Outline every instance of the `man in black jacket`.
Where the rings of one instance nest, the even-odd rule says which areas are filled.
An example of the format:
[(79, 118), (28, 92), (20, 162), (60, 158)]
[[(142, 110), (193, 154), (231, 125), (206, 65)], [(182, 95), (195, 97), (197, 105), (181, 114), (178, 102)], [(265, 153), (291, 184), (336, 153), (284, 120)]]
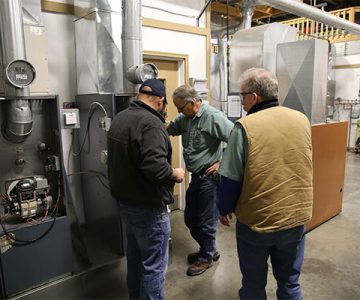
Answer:
[(161, 80), (151, 79), (144, 82), (141, 86), (136, 100), (131, 103), (129, 108), (117, 114), (112, 123), (108, 136), (108, 171), (112, 196), (118, 200), (120, 208), (120, 214), (126, 226), (127, 246), (127, 283), (130, 299), (164, 299), (163, 295), (165, 275), (168, 259), (168, 243), (170, 232), (170, 224), (167, 209), (167, 205), (173, 202), (172, 190), (175, 182), (182, 182), (185, 174), (184, 169), (171, 167), (171, 158), (172, 150), (169, 138), (164, 124), (165, 120), (162, 114), (166, 104), (166, 97), (165, 88)]

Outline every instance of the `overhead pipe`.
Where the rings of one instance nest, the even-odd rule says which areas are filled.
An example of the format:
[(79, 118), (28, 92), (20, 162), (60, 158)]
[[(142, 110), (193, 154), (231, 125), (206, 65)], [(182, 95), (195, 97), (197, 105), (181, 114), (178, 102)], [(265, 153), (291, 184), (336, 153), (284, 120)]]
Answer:
[(247, 29), (251, 28), (252, 19), (254, 12), (254, 10), (255, 0), (247, 0), (249, 1), (244, 1), (244, 2), (242, 6), (242, 22), (240, 26), (240, 29)]
[[(326, 25), (345, 30), (346, 32), (357, 35), (360, 35), (360, 26), (354, 23), (332, 15), (319, 9), (295, 0), (257, 0), (257, 4), (261, 4), (271, 6), (290, 13), (296, 15), (317, 21)], [(251, 2), (254, 0), (250, 0)]]
[[(7, 67), (8, 64), (15, 60), (26, 60), (26, 54), (24, 37), (22, 11), (22, 0), (0, 0), (0, 27), (1, 55), (3, 67)], [(11, 100), (8, 109), (4, 129), (5, 137), (12, 142), (23, 142), (27, 136), (31, 133), (32, 129), (33, 119), (31, 108), (28, 100), (21, 99), (30, 95), (29, 87), (18, 88), (6, 82), (4, 90), (5, 97), (16, 98)]]

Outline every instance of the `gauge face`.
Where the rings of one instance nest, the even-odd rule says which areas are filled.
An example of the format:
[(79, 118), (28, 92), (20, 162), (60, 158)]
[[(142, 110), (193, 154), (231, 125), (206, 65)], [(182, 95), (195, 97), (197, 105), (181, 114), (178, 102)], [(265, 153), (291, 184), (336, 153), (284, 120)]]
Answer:
[(19, 88), (23, 88), (29, 85), (34, 81), (35, 77), (35, 70), (33, 66), (28, 62), (24, 60), (15, 60), (11, 62), (10, 62), (5, 71), (8, 82), (12, 85)]
[(142, 81), (144, 81), (150, 79), (156, 79), (158, 75), (158, 70), (154, 64), (144, 64), (141, 69), (140, 72), (140, 76)]

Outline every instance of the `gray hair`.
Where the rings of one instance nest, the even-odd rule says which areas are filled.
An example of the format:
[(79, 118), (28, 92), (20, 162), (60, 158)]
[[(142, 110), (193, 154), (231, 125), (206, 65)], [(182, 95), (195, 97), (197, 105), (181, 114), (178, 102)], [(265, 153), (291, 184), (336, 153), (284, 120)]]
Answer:
[(252, 68), (247, 70), (241, 75), (240, 80), (240, 85), (245, 86), (248, 90), (244, 92), (253, 92), (261, 96), (263, 100), (265, 100), (277, 98), (278, 94), (278, 81), (275, 75), (274, 75), (269, 71), (265, 69), (259, 68)]
[(180, 86), (174, 90), (173, 95), (172, 94), (173, 99), (180, 99), (184, 101), (185, 102), (190, 102), (194, 100), (199, 100), (199, 97), (197, 91), (192, 87), (188, 85), (182, 85)]

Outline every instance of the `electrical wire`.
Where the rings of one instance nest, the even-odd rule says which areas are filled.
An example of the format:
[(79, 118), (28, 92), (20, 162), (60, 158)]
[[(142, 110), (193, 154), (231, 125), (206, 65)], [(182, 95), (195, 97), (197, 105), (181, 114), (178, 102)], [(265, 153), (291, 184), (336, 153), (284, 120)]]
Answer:
[[(90, 149), (90, 135), (89, 133), (90, 129), (90, 125), (91, 119), (96, 110), (97, 107), (100, 107), (103, 111), (106, 117), (108, 118), (108, 115), (106, 110), (104, 106), (100, 103), (96, 101), (91, 103), (88, 114), (88, 120), (85, 134), (79, 150), (78, 152), (73, 152), (72, 150), (69, 154), (70, 156), (70, 153), (74, 156), (79, 156), (82, 152), (87, 139), (88, 143), (88, 150), (84, 152), (89, 153)], [(98, 106), (94, 109), (93, 110), (94, 105), (96, 105)], [(73, 146), (73, 142), (72, 140), (72, 144)]]
[(90, 171), (83, 171), (75, 172), (67, 175), (70, 176), (86, 174), (91, 175), (95, 175), (99, 181), (106, 189), (110, 190), (110, 188), (107, 184), (103, 182), (100, 176), (101, 176), (105, 179), (108, 180), (108, 179), (105, 175), (98, 171), (92, 170), (88, 170)]
[(142, 5), (142, 7), (151, 8), (149, 9), (154, 9), (168, 13), (175, 15), (191, 18), (196, 18), (196, 16), (183, 14), (170, 11), (162, 8), (151, 6), (146, 5)]
[(92, 102), (89, 109), (90, 111), (91, 109), (94, 105), (99, 105), (97, 106), (101, 107), (104, 112), (105, 116), (108, 117), (105, 107), (100, 103), (96, 101), (94, 102)]

